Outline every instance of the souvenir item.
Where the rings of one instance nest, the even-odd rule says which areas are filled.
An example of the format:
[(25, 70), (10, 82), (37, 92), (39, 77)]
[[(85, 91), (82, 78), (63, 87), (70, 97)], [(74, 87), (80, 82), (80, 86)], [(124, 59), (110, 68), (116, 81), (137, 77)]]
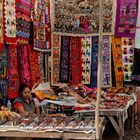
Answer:
[(91, 61), (91, 69), (90, 82), (90, 86), (93, 87), (97, 87), (97, 74), (98, 60), (98, 54), (99, 40), (98, 36), (94, 36), (93, 38), (92, 36), (92, 53), (91, 58), (92, 56)]
[(42, 52), (39, 52), (38, 55), (38, 63), (40, 71), (40, 77), (44, 77), (44, 71), (43, 66), (44, 68), (43, 61), (44, 63), (43, 54)]
[[(53, 0), (52, 4), (51, 13), (55, 15), (52, 18), (52, 22), (53, 26), (52, 28), (53, 32), (54, 32), (65, 35), (65, 34), (72, 35), (79, 35), (81, 36), (86, 34), (91, 35), (100, 33), (99, 32), (99, 26), (100, 0), (92, 1), (94, 0), (73, 0), (75, 1), (67, 0)], [(115, 3), (114, 0), (109, 1), (109, 0), (102, 2), (103, 8), (103, 32), (106, 33), (111, 33), (112, 35), (113, 28), (114, 28), (112, 23), (114, 14), (112, 13), (114, 12), (113, 9)]]
[(19, 82), (19, 78), (18, 63), (18, 58), (17, 45), (10, 45), (6, 46), (8, 49), (8, 73), (7, 71), (8, 75), (8, 98), (16, 98), (18, 95)]
[(0, 0), (0, 44), (3, 44), (4, 42), (4, 37), (3, 39), (4, 33), (3, 35), (4, 31), (3, 33), (4, 26), (3, 25), (4, 22), (3, 19), (4, 21), (3, 16), (3, 0)]
[(7, 98), (7, 84), (6, 80), (7, 76), (7, 50), (4, 45), (0, 45), (0, 98), (4, 100), (5, 103), (5, 99)]
[[(123, 77), (124, 77), (123, 73), (123, 69), (122, 54), (122, 45), (121, 38), (117, 38), (113, 37), (112, 40), (112, 49), (113, 55), (114, 69), (115, 73), (116, 87), (118, 88), (123, 87)], [(127, 61), (129, 60), (124, 60)], [(125, 59), (127, 59), (126, 57)]]
[(91, 56), (92, 42), (92, 38), (90, 37), (83, 37), (81, 41), (82, 43), (82, 83), (85, 84), (90, 84), (90, 80), (91, 68)]
[(14, 43), (15, 45), (16, 41), (16, 20), (15, 5), (15, 0), (5, 0), (4, 3), (4, 12), (5, 18), (4, 16), (5, 20), (5, 23), (4, 21), (5, 25), (5, 40), (7, 44), (11, 44), (11, 43), (13, 44)]
[(140, 58), (140, 49), (135, 48), (134, 51), (134, 60), (133, 67), (132, 76), (132, 80), (136, 81), (140, 81), (140, 66), (139, 68), (140, 64), (140, 60), (139, 62)]
[(35, 84), (40, 76), (40, 69), (38, 63), (38, 52), (33, 49), (32, 46), (28, 46), (28, 54), (30, 66), (31, 80), (32, 84), (31, 82), (31, 87)]
[(122, 46), (123, 58), (122, 57), (123, 61), (124, 77), (124, 81), (131, 81), (132, 68), (133, 64), (134, 49), (134, 40), (131, 38), (122, 38)]
[(31, 15), (31, 1), (29, 0), (16, 0), (16, 24), (17, 22), (16, 27), (17, 31), (16, 32), (17, 43), (20, 44), (27, 44), (29, 43), (30, 31)]
[(60, 56), (61, 42), (61, 37), (58, 35), (53, 35), (53, 37), (52, 41), (53, 39), (52, 44), (52, 72), (51, 79), (52, 85), (58, 85), (59, 81), (59, 77), (60, 73), (59, 75), (60, 69)]
[(102, 53), (102, 59), (101, 57), (102, 61), (101, 71), (102, 70), (101, 76), (102, 74), (101, 78), (102, 76), (101, 85), (103, 87), (108, 87), (112, 85), (111, 76), (111, 37), (107, 35), (103, 36), (102, 37), (102, 47), (101, 45)]
[(103, 12), (102, 22), (103, 26), (102, 24), (103, 28), (103, 32), (102, 30), (103, 34), (106, 33), (113, 34), (114, 32), (114, 27), (115, 23), (114, 25), (116, 13), (116, 0), (106, 0), (102, 2)]
[(4, 45), (0, 45), (0, 79), (5, 79), (6, 81), (7, 71), (7, 51)]
[[(138, 12), (137, 20), (136, 27), (135, 40), (134, 45), (135, 43), (134, 47), (140, 49), (140, 41), (139, 43), (140, 35), (140, 12)], [(138, 1), (138, 9), (140, 6), (140, 1)]]
[(34, 49), (41, 51), (46, 51), (51, 48), (51, 39), (50, 22), (50, 0), (44, 1), (46, 0), (35, 0), (34, 5), (34, 14), (33, 18), (34, 30)]
[(30, 67), (28, 55), (28, 46), (26, 45), (21, 46), (23, 45), (19, 46), (18, 45), (19, 54), (20, 58), (19, 56), (20, 60), (19, 58), (20, 62), (20, 66), (19, 64), (20, 69), (20, 73), (21, 73), (20, 79), (21, 83), (27, 84), (30, 85), (31, 84), (31, 80)]
[(69, 72), (70, 58), (70, 37), (66, 36), (62, 36), (61, 39), (61, 48), (60, 63), (60, 82), (65, 83), (69, 82)]
[(71, 60), (71, 78), (70, 83), (72, 84), (76, 84), (81, 83), (82, 79), (82, 49), (81, 38), (79, 37), (71, 37), (70, 40), (70, 44)]
[(133, 37), (135, 36), (136, 24), (137, 20), (138, 4), (138, 0), (117, 0), (117, 9), (116, 20), (115, 35), (118, 37)]
[(45, 9), (46, 7), (45, 14), (45, 23), (46, 27), (45, 29), (46, 33), (45, 31), (46, 35), (46, 49), (51, 49), (51, 27), (50, 14), (50, 0), (46, 0), (46, 5)]

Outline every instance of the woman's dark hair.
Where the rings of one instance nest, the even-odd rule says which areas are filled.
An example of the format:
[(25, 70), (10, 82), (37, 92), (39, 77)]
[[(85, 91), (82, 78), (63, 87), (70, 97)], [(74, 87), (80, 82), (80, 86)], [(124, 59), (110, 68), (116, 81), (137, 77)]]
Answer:
[(29, 86), (24, 84), (22, 84), (21, 86), (20, 84), (18, 91), (18, 95), (22, 96), (22, 92), (27, 88), (29, 88)]

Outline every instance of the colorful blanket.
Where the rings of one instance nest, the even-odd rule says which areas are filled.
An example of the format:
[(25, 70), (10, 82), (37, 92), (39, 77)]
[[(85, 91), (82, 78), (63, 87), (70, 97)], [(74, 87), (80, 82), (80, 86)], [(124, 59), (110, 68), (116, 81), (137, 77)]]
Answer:
[(18, 63), (18, 56), (17, 45), (10, 45), (6, 46), (8, 49), (8, 73), (7, 71), (8, 75), (8, 98), (16, 98), (18, 95), (19, 82), (19, 78)]
[(132, 68), (133, 64), (133, 58), (134, 60), (133, 56), (134, 58), (134, 39), (130, 38), (122, 38), (122, 49), (123, 55), (121, 56), (123, 56), (122, 60), (123, 58), (123, 62), (124, 76), (124, 81), (131, 81)]
[(4, 30), (3, 22), (4, 24), (3, 14), (4, 12), (3, 5), (4, 7), (3, 0), (0, 0), (0, 44), (3, 44), (4, 42), (4, 33), (3, 28)]
[(34, 49), (41, 51), (46, 51), (51, 48), (51, 38), (50, 21), (50, 0), (44, 1), (46, 0), (35, 0), (34, 5), (34, 14), (33, 18), (34, 28)]
[(117, 9), (116, 20), (115, 35), (118, 37), (133, 37), (135, 36), (136, 24), (137, 19), (138, 5), (138, 0), (117, 0)]
[(17, 22), (16, 27), (17, 31), (16, 32), (17, 43), (20, 44), (27, 44), (29, 43), (30, 31), (31, 14), (31, 7), (30, 0), (16, 0), (16, 24)]
[[(52, 18), (52, 28), (53, 32), (56, 32), (62, 35), (75, 35), (75, 36), (79, 35), (81, 36), (86, 34), (91, 35), (96, 34), (96, 36), (99, 32), (99, 26), (100, 6), (100, 0), (95, 0), (97, 1), (91, 0), (62, 0), (54, 0), (54, 1), (52, 4), (51, 12), (53, 17)], [(103, 1), (103, 25), (103, 32), (106, 33), (112, 34), (114, 26), (113, 25), (114, 13), (113, 8), (114, 10), (114, 4), (115, 4), (114, 0), (106, 0), (108, 1)]]
[(103, 36), (102, 37), (102, 47), (101, 45), (102, 49), (102, 64), (101, 71), (102, 69), (101, 78), (102, 76), (101, 85), (103, 87), (109, 87), (113, 84), (112, 83), (111, 77), (112, 79), (111, 72), (111, 37), (107, 35)]
[(30, 67), (28, 55), (28, 46), (26, 45), (21, 45), (19, 46), (18, 47), (19, 61), (19, 68), (20, 78), (20, 82), (24, 84), (28, 84), (30, 86), (31, 84), (31, 80)]
[(71, 76), (70, 83), (73, 84), (77, 84), (82, 82), (82, 49), (81, 38), (79, 37), (71, 37), (70, 40), (70, 52), (71, 56), (70, 54), (71, 59), (70, 57), (71, 69)]
[(83, 37), (81, 41), (82, 45), (82, 83), (85, 84), (90, 84), (90, 80), (91, 68), (91, 56), (92, 42), (92, 38), (90, 37)]
[(0, 45), (0, 98), (4, 100), (5, 101), (7, 97), (7, 50), (4, 45)]
[(123, 87), (123, 79), (124, 77), (123, 72), (123, 68), (122, 53), (122, 45), (121, 38), (117, 38), (113, 37), (112, 40), (112, 49), (113, 55), (114, 69), (115, 75), (116, 87), (118, 88)]
[(31, 79), (31, 87), (35, 84), (40, 77), (40, 69), (38, 63), (38, 52), (33, 49), (33, 46), (29, 46), (28, 44), (28, 55), (30, 67)]
[(59, 74), (60, 70), (60, 56), (61, 42), (61, 37), (57, 35), (53, 35), (53, 37), (52, 41), (53, 39), (52, 44), (52, 68), (51, 83), (53, 85), (58, 85), (59, 84), (59, 80), (60, 72)]
[(60, 82), (63, 83), (68, 83), (69, 81), (69, 72), (70, 58), (70, 37), (66, 36), (62, 36), (61, 39), (61, 48), (60, 63)]
[(15, 5), (15, 0), (4, 0), (4, 15), (5, 23), (4, 21), (5, 25), (5, 42), (8, 44), (16, 44), (16, 20)]
[(99, 41), (99, 37), (98, 36), (94, 36), (93, 38), (92, 36), (92, 48), (91, 63), (91, 68), (90, 83), (90, 87), (93, 87), (91, 88), (96, 87), (97, 87), (97, 74), (98, 60), (98, 53)]

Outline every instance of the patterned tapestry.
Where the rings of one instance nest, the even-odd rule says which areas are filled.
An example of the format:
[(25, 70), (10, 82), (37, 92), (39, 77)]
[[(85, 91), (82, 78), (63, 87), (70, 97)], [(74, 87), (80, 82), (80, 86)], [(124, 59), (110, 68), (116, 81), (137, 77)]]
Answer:
[(31, 14), (31, 5), (30, 0), (16, 0), (16, 24), (17, 22), (16, 27), (17, 31), (16, 32), (17, 43), (20, 44), (27, 44), (29, 43), (30, 31), (30, 24), (31, 20), (30, 22)]
[(133, 59), (134, 55), (134, 39), (130, 38), (122, 38), (122, 46), (123, 58), (123, 62), (124, 76), (124, 81), (131, 81), (132, 67), (133, 65), (133, 61), (134, 57)]
[(115, 75), (116, 87), (121, 88), (119, 87), (123, 87), (123, 80), (124, 76), (123, 73), (123, 69), (122, 54), (122, 45), (121, 38), (117, 38), (113, 37), (112, 40), (112, 49), (113, 57), (114, 67)]
[(28, 84), (30, 87), (31, 83), (31, 78), (30, 67), (28, 53), (28, 46), (26, 45), (22, 45), (18, 46), (19, 61), (19, 66), (20, 80), (21, 83)]
[(71, 59), (70, 57), (71, 72), (71, 76), (70, 83), (73, 84), (77, 84), (82, 82), (82, 49), (81, 38), (79, 37), (71, 37), (70, 40), (70, 55)]
[(16, 98), (18, 95), (19, 82), (19, 78), (18, 63), (18, 55), (17, 46), (15, 45), (9, 45), (5, 47), (9, 48), (8, 49), (8, 73), (7, 71), (8, 75), (8, 98)]
[[(52, 28), (53, 32), (65, 35), (66, 34), (72, 35), (72, 34), (81, 36), (86, 34), (91, 35), (100, 33), (99, 32), (99, 26), (100, 6), (100, 0), (57, 0), (53, 0), (52, 3), (51, 11), (52, 15), (55, 15), (52, 18)], [(103, 2), (103, 32), (106, 33), (112, 34), (114, 26), (113, 23), (114, 18), (114, 14), (113, 8), (114, 10), (115, 1), (113, 0), (108, 0)]]
[(116, 13), (116, 0), (103, 0), (103, 4), (102, 2), (103, 8), (103, 13), (102, 22), (103, 26), (102, 24), (103, 28), (103, 32), (102, 30), (103, 34), (109, 33), (110, 34), (114, 34), (115, 19)]
[(51, 27), (50, 14), (50, 0), (46, 0), (46, 4), (45, 17), (45, 23), (46, 27), (45, 30), (46, 32), (45, 31), (46, 35), (46, 49), (51, 49)]
[(3, 30), (4, 26), (3, 25), (3, 19), (4, 21), (3, 16), (3, 0), (0, 0), (0, 44), (3, 44), (4, 42), (3, 34), (4, 36), (3, 32), (4, 34)]
[(7, 75), (7, 50), (4, 45), (0, 45), (0, 98), (4, 99), (5, 100), (7, 96), (7, 81), (6, 83), (7, 79), (6, 81)]
[(91, 66), (91, 56), (92, 42), (92, 38), (90, 37), (83, 37), (81, 41), (82, 43), (82, 83), (85, 84), (90, 84), (90, 80)]
[(61, 39), (61, 48), (60, 63), (60, 82), (63, 83), (68, 83), (69, 81), (69, 73), (70, 59), (70, 37), (66, 36), (62, 36)]
[(40, 79), (40, 69), (38, 63), (38, 52), (34, 50), (33, 50), (32, 46), (28, 46), (28, 52), (30, 67), (31, 76), (31, 80), (32, 84), (31, 82), (31, 88), (37, 81), (39, 77)]
[(8, 44), (14, 44), (12, 43), (16, 44), (16, 20), (15, 5), (15, 0), (4, 0), (4, 13), (5, 23), (4, 21), (5, 25), (5, 42)]
[(5, 79), (6, 81), (6, 74), (7, 72), (6, 73), (7, 65), (7, 55), (6, 50), (4, 46), (5, 45), (0, 45), (0, 79)]
[(109, 87), (113, 84), (112, 83), (111, 77), (112, 79), (111, 72), (111, 37), (107, 35), (106, 36), (102, 36), (102, 47), (101, 45), (102, 49), (101, 47), (102, 51), (102, 65), (101, 69), (102, 71), (101, 75), (102, 73), (101, 78), (102, 76), (101, 85), (103, 87)]
[(97, 87), (97, 74), (98, 60), (98, 53), (99, 41), (99, 37), (98, 36), (94, 36), (93, 38), (92, 36), (92, 48), (91, 63), (91, 68), (90, 83), (90, 87), (93, 87), (91, 88), (96, 87)]
[(117, 0), (117, 11), (116, 20), (115, 35), (118, 37), (133, 37), (135, 36), (136, 26), (137, 19), (138, 5), (138, 0)]
[(51, 37), (50, 20), (50, 0), (44, 1), (46, 0), (35, 0), (34, 5), (34, 14), (33, 18), (34, 28), (34, 49), (41, 51), (46, 51), (51, 48)]
[(54, 85), (58, 85), (59, 83), (59, 77), (60, 73), (59, 75), (60, 69), (60, 56), (61, 42), (61, 37), (57, 35), (53, 35), (53, 37), (52, 41), (53, 39), (52, 44), (52, 67), (51, 80), (51, 84)]

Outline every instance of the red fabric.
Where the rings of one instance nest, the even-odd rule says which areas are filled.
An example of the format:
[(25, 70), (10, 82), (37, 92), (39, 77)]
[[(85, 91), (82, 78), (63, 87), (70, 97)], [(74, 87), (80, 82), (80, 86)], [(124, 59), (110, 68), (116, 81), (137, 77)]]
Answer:
[(71, 49), (70, 51), (71, 53), (70, 58), (71, 56), (71, 74), (72, 78), (70, 82), (72, 84), (76, 84), (81, 83), (82, 79), (82, 49), (81, 38), (79, 37), (71, 37), (70, 45)]
[(30, 66), (31, 78), (31, 83), (32, 81), (31, 86), (33, 86), (36, 82), (37, 84), (37, 80), (39, 80), (40, 76), (40, 71), (38, 63), (38, 52), (32, 49), (34, 48), (32, 46), (28, 46), (28, 54)]
[(22, 103), (18, 102), (14, 104), (14, 108), (16, 108), (23, 107)]
[(20, 79), (21, 83), (28, 84), (30, 87), (31, 83), (31, 78), (30, 67), (28, 53), (28, 47), (30, 46), (24, 45), (20, 45), (19, 47), (18, 45), (19, 52), (18, 52), (20, 56), (20, 69), (19, 73), (21, 74)]
[(9, 79), (8, 86), (8, 98), (13, 99), (11, 98), (16, 98), (18, 95), (19, 82), (19, 78), (18, 63), (18, 56), (17, 49), (17, 45), (9, 45), (7, 46), (8, 48), (8, 73), (7, 71), (8, 75), (8, 81)]

